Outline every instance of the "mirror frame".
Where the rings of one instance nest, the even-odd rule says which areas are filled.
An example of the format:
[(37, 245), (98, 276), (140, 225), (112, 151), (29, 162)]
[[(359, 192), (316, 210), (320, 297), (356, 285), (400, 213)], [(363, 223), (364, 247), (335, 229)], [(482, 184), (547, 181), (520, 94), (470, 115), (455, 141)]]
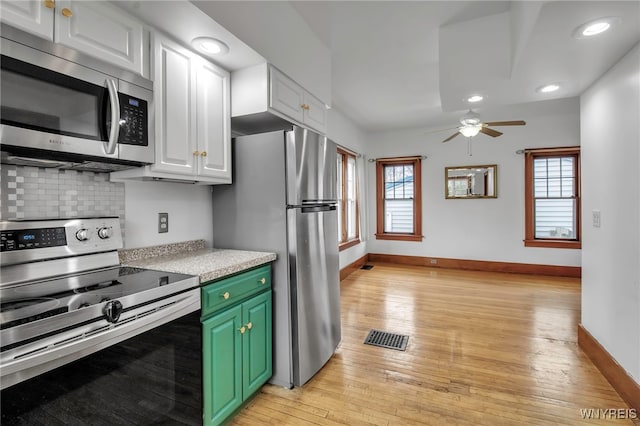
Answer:
[[(459, 166), (455, 166), (445, 167), (444, 176), (444, 183), (445, 199), (467, 199), (490, 198), (497, 198), (497, 164), (493, 164), (489, 165), (477, 165)], [(462, 196), (450, 195), (448, 185), (450, 177), (449, 176), (449, 171), (454, 170), (464, 170), (466, 169), (493, 169), (493, 195), (468, 195)]]

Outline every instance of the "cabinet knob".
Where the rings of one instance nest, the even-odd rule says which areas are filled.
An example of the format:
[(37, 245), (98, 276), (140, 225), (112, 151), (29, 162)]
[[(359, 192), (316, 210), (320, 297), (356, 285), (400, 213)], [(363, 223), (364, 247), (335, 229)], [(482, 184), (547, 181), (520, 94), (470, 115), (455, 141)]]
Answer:
[(204, 151), (200, 153), (200, 156), (205, 157), (207, 156), (207, 152), (205, 151)]
[(63, 8), (61, 11), (61, 14), (66, 17), (69, 18), (73, 16), (73, 14), (71, 10), (67, 8)]
[(195, 156), (199, 156), (200, 154), (200, 152), (196, 150), (196, 151), (193, 152), (194, 157)]
[(309, 105), (305, 104), (302, 104), (301, 107), (303, 110), (308, 110), (310, 109)]
[(253, 326), (251, 322), (249, 322), (246, 326), (248, 330), (251, 330)]
[(266, 278), (264, 277), (262, 277), (259, 281), (260, 284), (265, 284), (266, 282)]
[(224, 292), (226, 293), (221, 294), (221, 298), (222, 297), (226, 300), (228, 300), (230, 297), (230, 293), (228, 292)]
[(242, 326), (239, 330), (241, 334), (243, 334), (247, 331), (246, 330), (245, 326)]
[(55, 1), (53, 0), (44, 0), (43, 4), (44, 4), (45, 7), (51, 9), (55, 8)]

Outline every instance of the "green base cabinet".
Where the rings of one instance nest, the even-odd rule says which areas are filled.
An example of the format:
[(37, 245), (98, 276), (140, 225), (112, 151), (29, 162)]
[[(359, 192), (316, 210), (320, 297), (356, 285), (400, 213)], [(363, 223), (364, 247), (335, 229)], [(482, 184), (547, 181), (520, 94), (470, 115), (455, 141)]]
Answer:
[[(228, 418), (272, 376), (272, 292), (270, 288), (270, 267), (266, 266), (255, 270), (204, 286), (202, 292), (208, 295), (208, 299), (203, 298), (203, 312), (209, 312), (202, 320), (203, 344), (203, 379), (204, 425), (219, 425)], [(255, 290), (247, 293), (246, 288), (249, 281), (259, 283)], [(224, 300), (224, 306), (214, 310), (211, 306), (220, 304), (220, 300)]]
[(272, 313), (271, 290), (242, 304), (243, 324), (251, 325), (251, 328), (247, 330), (242, 341), (243, 379), (243, 400), (247, 399), (261, 387), (272, 376), (272, 329), (271, 325)]

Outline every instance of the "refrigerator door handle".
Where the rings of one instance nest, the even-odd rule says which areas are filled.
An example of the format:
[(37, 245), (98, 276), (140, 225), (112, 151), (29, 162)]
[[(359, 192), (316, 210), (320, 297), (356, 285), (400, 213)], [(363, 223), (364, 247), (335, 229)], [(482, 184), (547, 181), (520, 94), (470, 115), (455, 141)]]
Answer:
[(306, 207), (306, 206), (301, 208), (301, 212), (304, 213), (313, 213), (329, 211), (334, 211), (338, 208), (334, 205), (319, 205), (315, 206), (310, 206)]

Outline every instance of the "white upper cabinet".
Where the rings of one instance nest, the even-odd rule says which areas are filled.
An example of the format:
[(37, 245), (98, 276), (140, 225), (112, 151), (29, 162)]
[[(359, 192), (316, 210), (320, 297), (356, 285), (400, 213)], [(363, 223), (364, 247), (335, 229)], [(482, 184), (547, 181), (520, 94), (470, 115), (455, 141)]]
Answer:
[(16, 0), (2, 0), (0, 3), (0, 19), (2, 22), (45, 39), (53, 41), (54, 8), (55, 4), (53, 0), (46, 1), (32, 0), (34, 1)]
[(195, 95), (195, 79), (193, 55), (190, 51), (163, 37), (154, 36), (154, 78), (156, 155), (156, 163), (152, 166), (154, 170), (187, 175), (194, 175), (196, 167), (196, 147), (194, 142), (196, 134), (195, 121), (196, 104)]
[(154, 86), (155, 116), (156, 159), (153, 165), (111, 173), (111, 180), (142, 179), (160, 179), (201, 184), (222, 184), (231, 183), (230, 76), (227, 71), (215, 65), (156, 31), (153, 35), (152, 76)]
[(267, 111), (300, 125), (310, 128), (324, 134), (327, 126), (327, 111), (324, 103), (286, 75), (271, 65), (264, 64), (254, 66), (233, 72), (232, 79), (232, 117), (239, 117), (263, 113)]
[(148, 45), (148, 33), (142, 24), (120, 9), (106, 2), (71, 0), (51, 0), (7, 1), (3, 0), (0, 4), (1, 19), (5, 23), (35, 35), (55, 42), (148, 78), (149, 74)]
[(56, 10), (54, 38), (56, 42), (96, 57), (123, 68), (144, 76), (148, 76), (148, 53), (148, 34), (142, 24), (121, 10), (114, 6), (104, 2), (69, 0), (56, 0)]
[(231, 183), (230, 84), (230, 76), (228, 72), (160, 34), (154, 32), (153, 69), (155, 111), (156, 163), (142, 168), (127, 170), (111, 173), (112, 179), (165, 179), (203, 184), (218, 184)]
[(324, 134), (326, 132), (327, 122), (327, 111), (324, 102), (309, 93), (305, 91), (303, 98), (303, 118), (302, 122), (312, 128), (320, 131)]
[(272, 108), (301, 123), (303, 122), (305, 109), (304, 98), (304, 89), (284, 74), (271, 66), (270, 71), (270, 82), (269, 105)]
[(230, 83), (229, 73), (205, 60), (199, 60), (196, 69), (196, 128), (197, 148), (200, 154), (198, 175), (230, 182), (231, 178), (230, 119)]

